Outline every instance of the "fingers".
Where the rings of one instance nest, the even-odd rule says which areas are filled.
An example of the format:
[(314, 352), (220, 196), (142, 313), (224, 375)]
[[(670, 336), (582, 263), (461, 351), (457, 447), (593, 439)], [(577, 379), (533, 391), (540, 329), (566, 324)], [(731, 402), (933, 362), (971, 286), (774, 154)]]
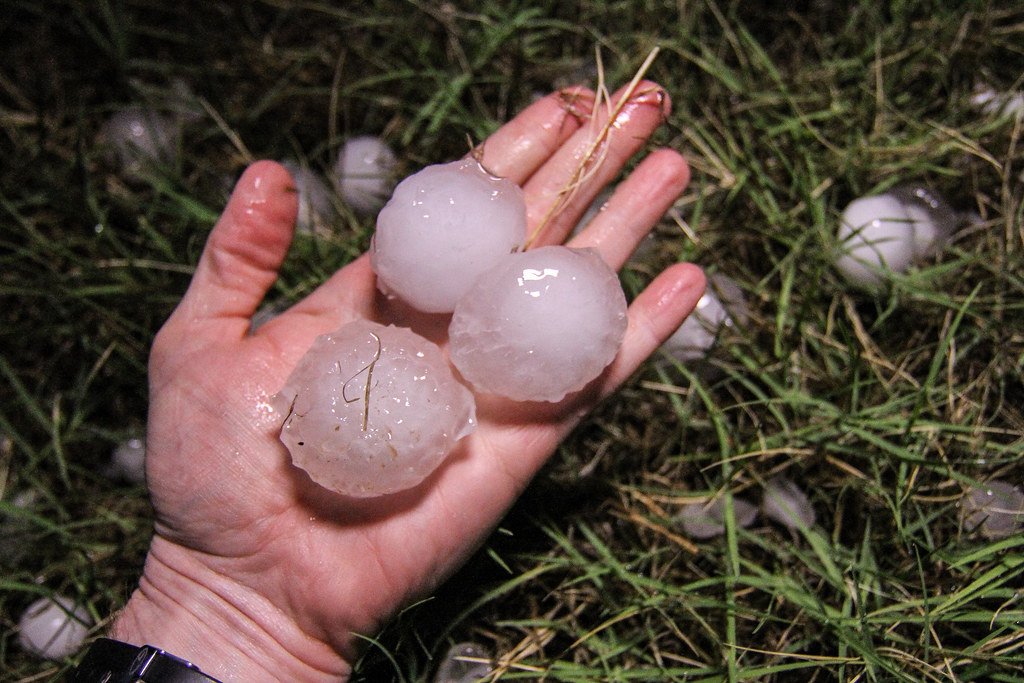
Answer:
[[(542, 225), (542, 230), (533, 241), (532, 246), (561, 243), (569, 233), (581, 214), (605, 185), (614, 179), (628, 159), (638, 151), (670, 111), (670, 100), (662, 88), (651, 81), (641, 81), (631, 93), (621, 90), (612, 96), (610, 106), (619, 112), (609, 125), (609, 110), (603, 107), (594, 119), (575, 132), (523, 186), (526, 197), (528, 223), (532, 232)], [(621, 102), (628, 93), (628, 100)], [(581, 160), (586, 162), (581, 169)]]
[(590, 115), (594, 96), (590, 90), (580, 87), (572, 87), (553, 93), (536, 101), (490, 136), (482, 147), (483, 154), (482, 163), (494, 175), (507, 178), (521, 185), (568, 139), (578, 130), (582, 122)]
[(297, 210), (297, 193), (291, 175), (277, 163), (261, 161), (250, 166), (238, 181), (225, 210), (209, 237), (187, 292), (168, 324), (172, 326), (181, 320), (190, 325), (197, 323), (210, 323), (222, 328), (218, 333), (232, 339), (244, 336), (249, 326), (251, 317), (276, 278), (278, 269), (286, 254), (292, 238)]
[(613, 269), (620, 269), (650, 230), (664, 215), (687, 186), (690, 178), (689, 166), (680, 154), (672, 150), (663, 149), (652, 152), (640, 164), (616, 189), (606, 205), (581, 233), (569, 242), (569, 246), (595, 248)]

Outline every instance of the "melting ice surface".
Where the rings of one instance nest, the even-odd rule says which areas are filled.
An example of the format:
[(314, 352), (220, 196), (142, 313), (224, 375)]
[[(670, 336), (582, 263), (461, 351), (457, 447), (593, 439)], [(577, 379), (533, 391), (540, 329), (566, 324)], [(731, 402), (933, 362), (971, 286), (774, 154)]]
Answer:
[(458, 301), (469, 292), (478, 276), (522, 244), (526, 236), (526, 206), (521, 189), (513, 182), (490, 175), (475, 159), (470, 159), (430, 166), (403, 180), (378, 216), (371, 254), (371, 261), (382, 290), (397, 296), (418, 310), (430, 313), (451, 313)]
[(508, 255), (476, 281), (472, 295), (464, 297), (456, 307), (449, 330), (451, 360), (462, 375), (480, 390), (521, 401), (557, 401), (593, 380), (614, 358), (626, 333), (626, 301), (617, 277), (594, 250), (551, 246)]
[(358, 320), (316, 340), (272, 402), (284, 419), (280, 438), (291, 454), (294, 463), (320, 485), (346, 495), (365, 497), (386, 494), (416, 486), (444, 460), (458, 440), (475, 430), (475, 404), (471, 393), (455, 379), (437, 346), (407, 329)]

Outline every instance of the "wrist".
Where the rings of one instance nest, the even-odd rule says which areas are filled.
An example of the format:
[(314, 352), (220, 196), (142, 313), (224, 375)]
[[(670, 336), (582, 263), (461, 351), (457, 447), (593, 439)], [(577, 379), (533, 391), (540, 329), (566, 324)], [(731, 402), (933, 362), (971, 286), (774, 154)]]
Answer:
[(190, 552), (158, 537), (153, 541), (139, 586), (111, 625), (110, 637), (136, 646), (151, 645), (187, 660), (208, 674), (225, 682), (275, 680), (304, 681), (347, 681), (351, 668), (344, 658), (328, 645), (308, 635), (286, 614), (258, 593), (208, 568), (191, 556)]

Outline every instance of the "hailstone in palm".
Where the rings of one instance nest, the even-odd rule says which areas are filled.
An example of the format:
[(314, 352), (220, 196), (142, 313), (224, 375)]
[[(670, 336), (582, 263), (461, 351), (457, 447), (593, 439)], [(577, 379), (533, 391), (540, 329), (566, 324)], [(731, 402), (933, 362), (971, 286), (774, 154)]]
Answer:
[(615, 357), (626, 333), (627, 322), (625, 297), (616, 274), (595, 250), (548, 246), (508, 255), (474, 282), (473, 293), (458, 302), (449, 329), (451, 360), (463, 377), (481, 391), (523, 401), (558, 401), (596, 378)]
[(384, 141), (375, 136), (358, 136), (347, 141), (340, 150), (334, 169), (338, 189), (342, 199), (358, 213), (370, 215), (380, 209), (394, 186), (394, 175), (397, 159), (394, 153)]
[(57, 660), (70, 656), (79, 650), (86, 639), (92, 620), (83, 606), (77, 605), (67, 597), (56, 595), (38, 599), (27, 608), (20, 618), (18, 638), (20, 645), (27, 651), (46, 659)]
[(358, 497), (383, 495), (416, 486), (442, 462), (458, 441), (476, 428), (473, 394), (455, 379), (438, 346), (407, 329), (358, 320), (317, 338), (274, 399), (274, 407), (284, 416), (280, 437), (290, 453), (294, 464), (305, 470), (316, 483), (340, 493)]
[(474, 158), (427, 167), (402, 181), (378, 216), (371, 252), (371, 262), (382, 291), (395, 295), (418, 310), (429, 313), (450, 313), (472, 288), (480, 275), (522, 244), (526, 236), (526, 208), (522, 190), (512, 181), (490, 175)]

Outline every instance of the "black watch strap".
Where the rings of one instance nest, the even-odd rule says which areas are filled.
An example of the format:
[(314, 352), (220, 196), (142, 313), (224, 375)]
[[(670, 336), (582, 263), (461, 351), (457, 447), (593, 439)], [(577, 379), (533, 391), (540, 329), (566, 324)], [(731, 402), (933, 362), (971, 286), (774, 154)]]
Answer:
[(208, 676), (191, 663), (150, 645), (139, 647), (107, 638), (100, 638), (91, 645), (83, 660), (68, 679), (69, 683), (176, 683), (221, 683), (216, 679)]

